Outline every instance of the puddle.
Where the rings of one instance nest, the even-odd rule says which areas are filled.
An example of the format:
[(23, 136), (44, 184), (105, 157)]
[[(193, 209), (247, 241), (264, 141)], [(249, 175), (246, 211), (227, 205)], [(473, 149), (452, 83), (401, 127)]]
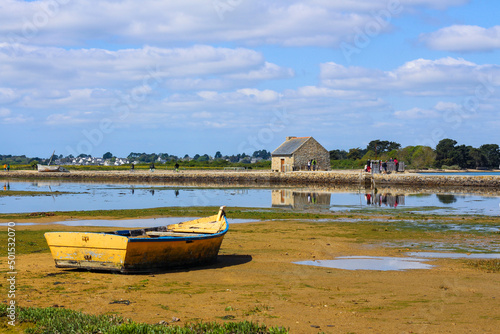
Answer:
[(451, 253), (429, 252), (410, 252), (406, 254), (410, 256), (429, 258), (437, 258), (460, 259), (500, 259), (500, 254), (477, 253), (471, 253), (467, 254), (459, 253)]
[(412, 258), (386, 257), (360, 256), (347, 256), (345, 257), (339, 257), (334, 260), (324, 260), (306, 261), (294, 262), (295, 264), (315, 266), (338, 269), (351, 270), (365, 270), (388, 271), (402, 271), (416, 269), (432, 269), (434, 266), (423, 262), (430, 261), (427, 259)]
[[(166, 217), (164, 218), (136, 219), (118, 220), (72, 220), (38, 224), (32, 222), (22, 223), (16, 223), (16, 226), (45, 225), (54, 225), (77, 226), (102, 227), (123, 227), (127, 228), (144, 227), (149, 227), (173, 224), (196, 219), (201, 217)], [(256, 220), (240, 219), (228, 219), (228, 224), (236, 224), (256, 222)], [(7, 226), (8, 223), (0, 223), (0, 226)]]

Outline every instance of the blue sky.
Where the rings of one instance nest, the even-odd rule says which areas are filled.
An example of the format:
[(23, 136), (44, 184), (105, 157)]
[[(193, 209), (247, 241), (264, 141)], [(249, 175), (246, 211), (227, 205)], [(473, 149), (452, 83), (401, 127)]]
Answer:
[(62, 155), (86, 153), (98, 157), (109, 151), (118, 156), (127, 156), (130, 152), (165, 153), (178, 155), (251, 153), (260, 149), (274, 150), (287, 136), (313, 136), (329, 150), (364, 147), (373, 139), (396, 141), (404, 146), (421, 144), (433, 147), (443, 138), (452, 138), (463, 144), (477, 146), (488, 143), (499, 143), (500, 111), (500, 2), (469, 0), (305, 0), (193, 0), (175, 1), (59, 0), (23, 1), (1, 0), (0, 5), (0, 129), (3, 139), (0, 154), (25, 154), (29, 156), (49, 156), (53, 150)]

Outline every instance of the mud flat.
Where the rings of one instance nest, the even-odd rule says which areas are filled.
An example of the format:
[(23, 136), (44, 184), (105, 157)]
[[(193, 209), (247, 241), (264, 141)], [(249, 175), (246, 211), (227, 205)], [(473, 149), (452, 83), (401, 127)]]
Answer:
[(35, 171), (13, 171), (0, 173), (0, 179), (53, 179), (90, 182), (95, 181), (134, 182), (157, 182), (181, 184), (195, 184), (200, 183), (226, 185), (267, 186), (309, 186), (313, 185), (332, 186), (342, 185), (361, 186), (370, 186), (374, 184), (378, 187), (383, 186), (441, 187), (463, 187), (500, 189), (500, 175), (450, 175), (424, 175), (415, 173), (379, 174), (373, 175), (356, 171), (327, 171), (279, 173), (267, 171), (207, 171), (193, 170), (176, 172), (169, 170), (157, 170), (153, 172), (141, 170), (131, 171), (73, 171), (69, 173), (39, 173)]
[[(410, 223), (402, 231), (401, 224), (386, 216), (368, 216), (354, 224), (342, 219), (348, 216), (332, 214), (327, 221), (261, 221), (245, 224), (233, 224), (224, 240), (217, 264), (143, 275), (123, 275), (56, 268), (43, 239), (45, 230), (74, 230), (75, 227), (42, 225), (16, 226), (17, 238), (30, 241), (31, 247), (42, 251), (21, 254), (21, 245), (16, 259), (17, 279), (16, 303), (20, 306), (67, 308), (93, 314), (116, 314), (139, 322), (156, 323), (177, 318), (180, 325), (195, 322), (253, 321), (270, 326), (286, 326), (294, 333), (306, 334), (333, 333), (498, 333), (500, 300), (500, 275), (498, 271), (480, 270), (459, 259), (427, 259), (432, 268), (400, 271), (390, 270), (349, 270), (300, 265), (297, 261), (329, 260), (343, 256), (361, 256), (407, 258), (408, 252), (425, 250), (424, 244), (467, 245), (489, 244), (496, 248), (497, 236), (494, 232), (474, 232), (456, 230), (445, 233), (441, 230), (431, 231)], [(484, 220), (473, 217), (443, 217), (438, 224), (498, 224), (498, 218)], [(2, 234), (6, 236), (5, 227), (0, 227)]]

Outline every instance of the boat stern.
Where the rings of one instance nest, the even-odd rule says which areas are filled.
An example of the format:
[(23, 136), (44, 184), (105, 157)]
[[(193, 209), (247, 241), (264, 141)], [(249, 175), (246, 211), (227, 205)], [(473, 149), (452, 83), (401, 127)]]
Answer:
[(57, 268), (79, 268), (93, 270), (102, 270), (121, 271), (124, 265), (128, 241), (126, 237), (111, 234), (101, 233), (71, 232), (47, 232), (45, 236)]

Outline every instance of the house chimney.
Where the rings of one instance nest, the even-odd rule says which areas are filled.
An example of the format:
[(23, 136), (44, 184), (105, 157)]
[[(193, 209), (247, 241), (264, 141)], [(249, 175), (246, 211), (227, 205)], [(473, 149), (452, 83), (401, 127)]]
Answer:
[(286, 139), (286, 141), (288, 141), (292, 139), (297, 138), (296, 136), (287, 136)]

